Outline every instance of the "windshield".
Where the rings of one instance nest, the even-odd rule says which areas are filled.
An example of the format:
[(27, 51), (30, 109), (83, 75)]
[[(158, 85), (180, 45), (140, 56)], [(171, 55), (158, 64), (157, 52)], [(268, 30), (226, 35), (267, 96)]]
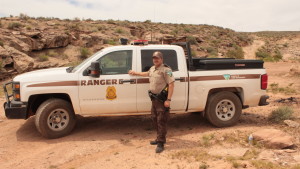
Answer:
[(88, 58), (78, 65), (72, 69), (72, 73), (78, 70), (79, 69), (85, 64), (94, 58), (94, 56), (95, 56), (102, 52), (103, 51), (98, 51), (98, 52)]

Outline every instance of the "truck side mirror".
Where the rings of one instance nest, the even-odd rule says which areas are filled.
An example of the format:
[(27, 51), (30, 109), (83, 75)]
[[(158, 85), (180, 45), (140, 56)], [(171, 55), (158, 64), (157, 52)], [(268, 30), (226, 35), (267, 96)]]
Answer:
[(96, 78), (99, 78), (100, 76), (101, 69), (100, 68), (100, 63), (98, 62), (92, 62), (90, 67), (89, 68), (89, 76)]

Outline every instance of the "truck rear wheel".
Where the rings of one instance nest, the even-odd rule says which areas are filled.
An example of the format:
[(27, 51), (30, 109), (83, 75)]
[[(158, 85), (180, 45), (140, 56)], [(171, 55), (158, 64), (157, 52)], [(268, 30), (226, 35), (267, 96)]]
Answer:
[(74, 112), (71, 104), (68, 102), (64, 100), (60, 99), (49, 99), (42, 103), (39, 107), (36, 113), (35, 119), (35, 123), (36, 127), (43, 137), (50, 138), (57, 138), (65, 136), (69, 134), (73, 129), (76, 123), (75, 113)]
[(209, 97), (207, 105), (205, 112), (205, 115), (208, 121), (212, 124), (217, 127), (226, 127), (235, 125), (238, 121), (242, 112), (242, 104), (238, 96), (231, 92), (223, 91), (225, 92), (222, 92), (216, 93)]

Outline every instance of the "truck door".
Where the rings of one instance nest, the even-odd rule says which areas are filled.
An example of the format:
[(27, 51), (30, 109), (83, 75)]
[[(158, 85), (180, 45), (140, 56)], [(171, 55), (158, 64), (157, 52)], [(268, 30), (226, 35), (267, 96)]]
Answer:
[[(187, 82), (185, 82), (185, 78), (187, 75), (186, 69), (186, 65), (184, 66), (185, 61), (185, 57), (177, 57), (179, 50), (169, 49), (171, 50), (161, 49), (156, 50), (150, 49), (142, 49), (138, 51), (137, 60), (137, 71), (141, 71), (144, 72), (149, 70), (151, 66), (153, 66), (152, 56), (155, 51), (159, 51), (163, 53), (164, 63), (168, 65), (172, 68), (175, 79), (175, 86), (173, 95), (171, 103), (171, 112), (177, 112), (175, 111), (181, 112), (185, 111), (186, 107), (187, 95)], [(137, 77), (137, 108), (139, 113), (144, 112), (150, 112), (151, 108), (151, 103), (150, 99), (148, 95), (149, 85), (149, 78), (141, 77)]]
[(102, 71), (99, 78), (92, 78), (94, 77), (80, 75), (79, 96), (80, 100), (81, 112), (84, 114), (99, 115), (112, 114), (116, 114), (136, 113), (136, 81), (135, 77), (131, 77), (128, 73), (129, 70), (135, 69), (136, 64), (135, 63), (136, 49), (133, 48), (129, 50), (127, 46), (126, 50), (120, 50), (116, 51), (108, 52), (98, 59)]

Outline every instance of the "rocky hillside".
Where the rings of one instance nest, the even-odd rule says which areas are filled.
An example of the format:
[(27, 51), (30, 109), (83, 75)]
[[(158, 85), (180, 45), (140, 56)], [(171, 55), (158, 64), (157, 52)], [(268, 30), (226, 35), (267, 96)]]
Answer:
[(119, 21), (109, 20), (104, 21), (98, 20), (81, 20), (77, 19), (71, 20), (62, 20), (54, 18), (32, 18), (25, 15), (21, 15), (18, 17), (0, 18), (0, 65), (1, 71), (0, 80), (18, 73), (22, 73), (30, 70), (43, 68), (63, 66), (76, 64), (90, 55), (104, 47), (119, 44), (119, 38), (128, 38), (129, 40), (140, 39), (146, 39), (155, 43), (163, 44), (179, 41), (190, 41), (192, 45), (194, 57), (210, 57), (225, 56), (231, 51), (239, 50), (241, 46), (245, 46), (251, 44), (252, 40), (247, 34), (238, 33), (232, 30), (214, 26), (204, 25), (168, 24), (158, 23), (154, 23), (150, 21), (140, 22)]
[(95, 52), (100, 50), (105, 47), (115, 45), (119, 45), (119, 38), (126, 38), (130, 40), (141, 39), (145, 39), (158, 44), (165, 44), (180, 41), (189, 41), (192, 45), (192, 53), (194, 57), (225, 57), (244, 58), (245, 47), (252, 45), (253, 40), (265, 41), (264, 46), (259, 46), (259, 48), (251, 48), (252, 53), (256, 51), (256, 56), (267, 61), (276, 61), (282, 59), (282, 53), (288, 57), (300, 56), (300, 50), (295, 52), (294, 48), (298, 46), (300, 37), (293, 42), (299, 34), (298, 32), (288, 33), (265, 32), (253, 33), (241, 33), (225, 28), (207, 25), (170, 24), (154, 23), (149, 20), (142, 22), (137, 22), (106, 20), (92, 20), (88, 19), (84, 20), (76, 19), (71, 20), (67, 19), (63, 20), (55, 18), (33, 18), (22, 14), (18, 17), (0, 18), (0, 80), (12, 77), (17, 74), (36, 69), (75, 65)]

